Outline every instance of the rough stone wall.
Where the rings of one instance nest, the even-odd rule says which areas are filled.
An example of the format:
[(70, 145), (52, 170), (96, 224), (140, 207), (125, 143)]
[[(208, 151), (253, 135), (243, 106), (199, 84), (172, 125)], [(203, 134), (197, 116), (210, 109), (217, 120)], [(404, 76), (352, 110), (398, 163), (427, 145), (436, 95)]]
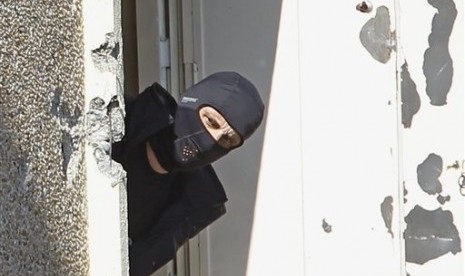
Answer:
[(0, 5), (0, 275), (88, 275), (88, 257), (86, 223), (85, 170), (83, 159), (83, 125), (84, 95), (83, 82), (84, 74), (81, 0), (55, 1), (16, 0), (1, 0)]

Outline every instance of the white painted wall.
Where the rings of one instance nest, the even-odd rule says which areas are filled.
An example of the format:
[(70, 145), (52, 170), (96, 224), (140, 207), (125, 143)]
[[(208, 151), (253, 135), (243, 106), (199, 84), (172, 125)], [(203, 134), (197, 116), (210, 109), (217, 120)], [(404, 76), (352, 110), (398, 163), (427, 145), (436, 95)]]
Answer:
[[(398, 234), (392, 240), (384, 227), (379, 206), (386, 195), (397, 196), (395, 143), (396, 117), (396, 108), (394, 104), (389, 105), (395, 98), (395, 61), (383, 66), (372, 59), (364, 50), (358, 39), (359, 30), (368, 17), (356, 12), (353, 4), (337, 2), (325, 3), (325, 9), (332, 10), (332, 16), (313, 8), (312, 3), (303, 1), (290, 1), (283, 3), (277, 49), (264, 143), (251, 246), (247, 275), (395, 275), (399, 273)], [(322, 227), (323, 218), (332, 226), (332, 233), (326, 233)], [(344, 18), (352, 24), (338, 23), (338, 18)], [(273, 158), (276, 152), (280, 153), (278, 158)]]
[[(97, 49), (104, 43), (107, 34), (113, 33), (117, 38), (120, 34), (119, 26), (120, 14), (118, 10), (120, 2), (112, 0), (98, 1), (87, 1), (82, 2), (84, 28), (83, 35), (85, 71), (85, 94), (86, 128), (93, 124), (95, 126), (80, 130), (86, 133), (86, 144), (85, 153), (86, 173), (88, 229), (89, 275), (109, 276), (128, 275), (128, 250), (125, 181), (125, 174), (120, 164), (114, 162), (110, 165), (109, 147), (110, 127), (103, 122), (92, 122), (92, 118), (88, 114), (90, 110), (90, 101), (95, 98), (100, 98), (105, 102), (102, 114), (104, 119), (106, 112), (106, 108), (112, 97), (118, 95), (117, 88), (119, 84), (117, 80), (121, 72), (119, 67), (121, 60), (114, 62), (113, 72), (99, 70), (92, 61), (91, 54), (92, 50)], [(106, 152), (102, 150), (96, 155), (96, 146), (105, 146)], [(98, 155), (102, 164), (98, 165), (96, 161)], [(101, 170), (102, 165), (107, 171)]]
[[(400, 275), (398, 216), (394, 214), (393, 225), (394, 238), (388, 234), (381, 215), (380, 206), (386, 196), (394, 197), (394, 205), (398, 205), (397, 159), (396, 128), (396, 108), (395, 55), (386, 65), (374, 60), (362, 46), (359, 39), (360, 29), (374, 13), (364, 14), (357, 11), (353, 2), (335, 1), (325, 3), (325, 9), (331, 12), (331, 16), (312, 8), (312, 3), (300, 0), (296, 12), (299, 22), (299, 65), (299, 79), (301, 99), (303, 170), (303, 188), (306, 270), (304, 275)], [(332, 226), (332, 232), (326, 234), (322, 226), (323, 219)], [(392, 1), (382, 1), (392, 11)]]
[[(200, 66), (204, 74), (227, 68), (244, 72), (260, 85), (263, 81), (271, 84), (269, 96), (261, 159), (253, 160), (258, 152), (250, 152), (262, 142), (254, 141), (216, 166), (230, 196), (229, 213), (209, 229), (210, 243), (210, 275), (405, 275), (407, 271), (414, 275), (439, 275), (440, 271), (453, 275), (463, 275), (463, 253), (442, 257), (423, 266), (405, 264), (404, 242), (401, 238), (405, 226), (404, 219), (412, 202), (429, 205), (413, 188), (407, 205), (403, 204), (403, 181), (409, 181), (426, 152), (441, 148), (446, 165), (463, 158), (463, 92), (463, 80), (456, 79), (450, 96), (451, 104), (441, 112), (428, 105), (422, 82), (422, 58), (434, 11), (426, 2), (388, 1), (372, 1), (375, 10), (367, 14), (357, 11), (354, 6), (359, 2), (333, 1), (318, 5), (311, 1), (283, 1), (280, 12), (279, 33), (264, 33), (261, 24), (271, 17), (262, 1), (204, 1), (202, 8), (204, 57)], [(410, 70), (422, 95), (422, 110), (414, 120), (416, 131), (405, 131), (401, 125), (398, 73), (403, 62), (403, 51), (398, 56), (395, 51), (386, 65), (374, 60), (360, 43), (359, 33), (363, 25), (376, 14), (376, 8), (383, 5), (390, 10), (392, 30), (398, 28), (397, 38), (412, 55)], [(459, 12), (451, 45), (457, 76), (463, 76), (463, 19)], [(445, 206), (455, 214), (455, 222), (463, 238), (463, 198), (457, 194), (457, 187), (450, 183), (448, 190), (456, 198)], [(274, 34), (277, 41), (275, 59), (259, 61), (261, 52), (254, 52), (261, 41), (270, 40)], [(386, 230), (379, 206), (388, 195), (393, 197), (392, 237)], [(253, 210), (248, 206), (251, 191), (236, 182), (250, 182), (255, 179), (247, 176), (256, 163), (260, 168)], [(244, 235), (250, 224), (249, 218), (253, 220), (247, 263), (243, 258)], [(332, 225), (332, 233), (323, 232), (322, 219)], [(451, 181), (459, 173), (444, 173), (443, 181)], [(272, 76), (262, 76), (264, 68), (273, 72)], [(459, 11), (463, 11), (462, 3), (456, 3)], [(429, 202), (439, 205), (434, 197)]]
[[(287, 2), (282, 4), (275, 62), (270, 97), (267, 107), (268, 115), (265, 127), (265, 134), (254, 213), (252, 236), (246, 274), (240, 275), (304, 275), (305, 250), (303, 206), (302, 141), (301, 100), (298, 65), (299, 61), (298, 28), (298, 18), (294, 16), (297, 9), (296, 3)], [(221, 273), (225, 272), (220, 268)]]

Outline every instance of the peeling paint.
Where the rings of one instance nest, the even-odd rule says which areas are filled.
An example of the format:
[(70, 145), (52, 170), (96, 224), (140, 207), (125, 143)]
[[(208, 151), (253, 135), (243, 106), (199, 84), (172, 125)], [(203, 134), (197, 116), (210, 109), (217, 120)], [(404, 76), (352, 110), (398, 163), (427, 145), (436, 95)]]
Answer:
[(383, 218), (385, 226), (387, 229), (392, 238), (394, 238), (394, 235), (392, 231), (392, 227), (393, 209), (393, 197), (391, 196), (386, 196), (380, 206), (382, 218)]
[(125, 116), (124, 112), (123, 107), (120, 106), (120, 103), (118, 99), (118, 96), (114, 96), (110, 101), (110, 102), (107, 106), (107, 115), (109, 116), (110, 120), (111, 143), (120, 141), (122, 140), (125, 133), (124, 116)]
[(406, 196), (408, 195), (408, 191), (405, 186), (405, 181), (403, 184), (403, 197), (404, 195), (403, 202), (406, 203), (408, 202), (406, 201), (408, 201)]
[(417, 166), (417, 177), (418, 183), (423, 191), (431, 195), (443, 192), (442, 191), (442, 185), (439, 179), (443, 169), (443, 162), (442, 158), (438, 155), (431, 153), (422, 163)]
[(114, 70), (119, 68), (118, 58), (121, 52), (120, 48), (120, 44), (117, 39), (114, 33), (108, 33), (105, 38), (105, 42), (101, 44), (98, 48), (92, 50), (91, 56), (94, 63), (95, 67), (104, 72), (117, 72)]
[(396, 45), (395, 33), (391, 31), (391, 25), (389, 11), (386, 6), (381, 6), (377, 8), (375, 17), (370, 19), (365, 23), (360, 32), (359, 37), (362, 44), (371, 55), (373, 58), (382, 63), (387, 63), (390, 58), (392, 50), (395, 49)]
[(449, 52), (449, 40), (457, 14), (457, 10), (455, 4), (452, 0), (429, 0), (427, 2), (439, 11), (433, 16), (431, 32), (428, 39), (429, 47), (424, 54), (423, 72), (426, 78), (426, 92), (430, 99), (431, 105), (440, 106), (447, 104), (447, 93), (448, 95), (452, 83), (453, 73), (453, 61)]
[(325, 219), (323, 219), (322, 222), (322, 226), (323, 230), (327, 233), (331, 233), (332, 231), (332, 227), (331, 225), (327, 223)]
[(416, 205), (405, 218), (407, 225), (404, 235), (406, 250), (406, 261), (411, 263), (422, 264), (451, 252), (454, 255), (461, 251), (461, 242), (458, 231), (453, 222), (453, 214), (449, 211), (445, 211), (440, 208), (433, 211), (424, 210), (421, 206)]
[[(119, 141), (124, 133), (124, 118), (122, 112), (116, 111), (119, 109), (117, 105), (111, 103), (107, 105), (102, 98), (96, 97), (90, 101), (89, 110), (87, 114), (87, 118), (86, 131), (89, 144), (92, 148), (95, 159), (100, 172), (109, 177), (112, 182), (112, 186), (126, 182), (126, 173), (121, 165), (111, 159), (111, 145), (112, 141)], [(112, 138), (115, 134), (117, 139)], [(113, 117), (109, 118), (112, 113)]]
[(462, 196), (465, 196), (465, 173), (463, 172), (462, 172), (460, 177), (459, 178), (458, 184), (459, 186), (459, 191)]
[(440, 194), (438, 194), (437, 198), (438, 202), (442, 205), (446, 204), (445, 203), (450, 201), (451, 197), (450, 195), (444, 196), (443, 196)]
[(458, 160), (457, 160), (452, 164), (447, 166), (448, 171), (450, 169), (458, 169), (460, 168), (460, 164)]
[(420, 97), (415, 83), (412, 79), (408, 70), (408, 65), (405, 61), (401, 68), (402, 69), (401, 76), (401, 87), (402, 109), (402, 123), (405, 128), (410, 128), (412, 123), (413, 117), (419, 110), (421, 105)]
[(356, 5), (356, 10), (357, 10), (363, 13), (370, 13), (372, 11), (373, 7), (372, 3), (369, 1), (362, 1), (362, 2)]

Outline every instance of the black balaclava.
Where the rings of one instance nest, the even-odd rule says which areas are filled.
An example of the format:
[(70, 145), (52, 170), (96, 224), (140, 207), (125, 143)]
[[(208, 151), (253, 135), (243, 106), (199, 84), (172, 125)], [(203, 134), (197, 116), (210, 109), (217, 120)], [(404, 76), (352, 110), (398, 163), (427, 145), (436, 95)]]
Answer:
[(232, 148), (227, 149), (220, 146), (217, 142), (209, 133), (202, 123), (199, 114), (199, 109), (204, 106), (210, 106), (216, 109), (226, 120), (229, 124), (240, 136), (242, 141), (250, 137), (258, 127), (263, 119), (264, 105), (258, 91), (251, 82), (236, 72), (219, 72), (209, 76), (190, 88), (182, 95), (177, 108), (174, 125), (166, 128), (157, 135), (152, 136), (149, 141), (163, 167), (169, 171), (174, 171), (195, 169), (212, 163), (228, 153)]

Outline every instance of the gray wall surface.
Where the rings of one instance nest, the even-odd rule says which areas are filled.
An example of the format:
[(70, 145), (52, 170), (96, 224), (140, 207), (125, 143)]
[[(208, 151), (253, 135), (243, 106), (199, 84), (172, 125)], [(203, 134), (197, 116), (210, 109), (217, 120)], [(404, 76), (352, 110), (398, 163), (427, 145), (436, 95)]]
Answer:
[(83, 163), (83, 137), (79, 131), (83, 123), (84, 96), (83, 83), (84, 76), (81, 1), (56, 1), (52, 3), (24, 0), (0, 1), (0, 275), (85, 275), (88, 271), (88, 259), (86, 230), (85, 173)]
[[(254, 1), (240, 0), (236, 1), (220, 0), (203, 0), (201, 5), (202, 57), (200, 68), (204, 76), (223, 70), (233, 70), (239, 72), (255, 83), (267, 107), (272, 80), (281, 7), (281, 1), (258, 0)], [(209, 229), (210, 260), (209, 265), (210, 275), (229, 276), (241, 276), (246, 274), (247, 264), (254, 212), (256, 192), (260, 167), (262, 145), (266, 117), (258, 131), (240, 148), (230, 153), (227, 157), (220, 160), (214, 165), (225, 188), (229, 199), (226, 215), (213, 224)]]

